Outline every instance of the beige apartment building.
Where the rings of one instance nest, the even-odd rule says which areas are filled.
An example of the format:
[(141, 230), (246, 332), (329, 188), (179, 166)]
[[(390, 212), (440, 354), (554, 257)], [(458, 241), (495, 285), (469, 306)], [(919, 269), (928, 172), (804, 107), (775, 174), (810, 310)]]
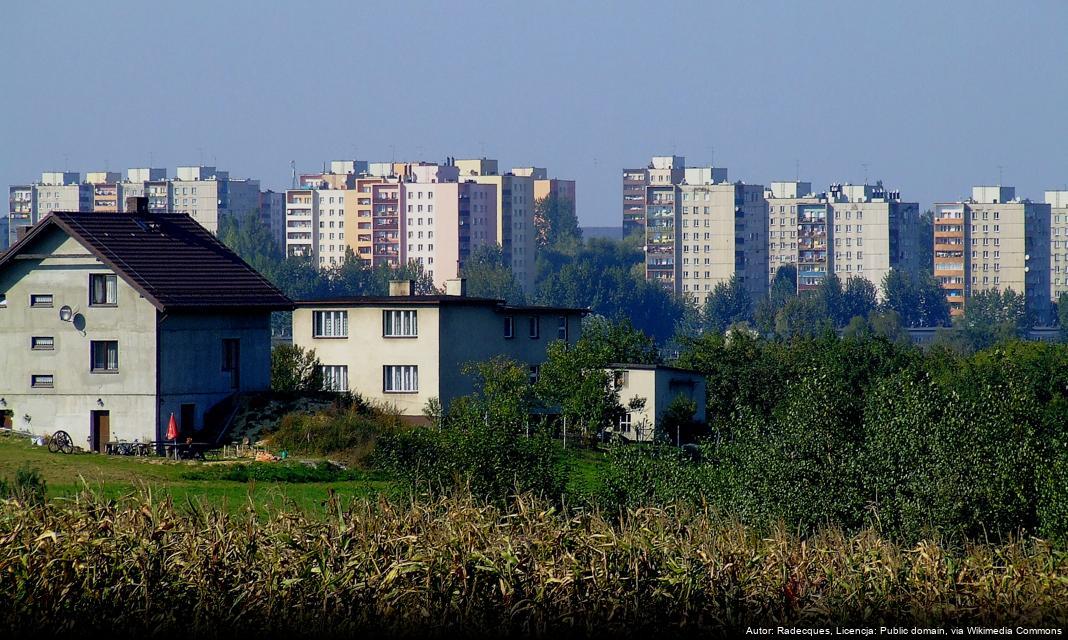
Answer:
[(533, 292), (536, 269), (537, 234), (534, 219), (535, 211), (534, 178), (512, 174), (497, 175), (497, 160), (482, 159), (457, 159), (451, 162), (458, 170), (460, 181), (495, 186), (497, 191), (497, 243), (501, 246), (505, 261), (510, 267), (517, 281), (526, 293)]
[(176, 178), (169, 184), (173, 210), (189, 215), (213, 234), (218, 232), (220, 217), (232, 215), (258, 215), (260, 192), (258, 180), (241, 179), (231, 179), (228, 171), (221, 171), (211, 166), (178, 166)]
[(432, 296), (414, 295), (414, 283), (409, 281), (391, 282), (391, 296), (299, 302), (293, 316), (293, 340), (296, 345), (316, 352), (329, 388), (339, 391), (352, 391), (369, 400), (395, 406), (402, 415), (417, 420), (421, 418), (429, 401), (436, 398), (446, 410), (453, 399), (474, 392), (474, 378), (463, 371), (465, 364), (486, 361), (496, 356), (505, 356), (528, 366), (532, 380), (536, 380), (549, 343), (561, 339), (573, 344), (580, 336), (582, 317), (588, 310), (566, 308), (509, 306), (498, 300), (467, 297), (461, 280), (447, 282), (446, 295)]
[(1025, 294), (1028, 310), (1041, 325), (1050, 322), (1052, 292), (1051, 285), (1051, 205), (1018, 198), (1012, 186), (973, 186), (971, 199), (961, 202), (936, 204), (934, 210), (934, 274), (946, 291), (953, 315), (960, 315), (967, 306), (967, 299), (975, 292), (996, 289), (1003, 291), (1008, 289)]
[(40, 435), (66, 430), (78, 446), (101, 452), (109, 440), (163, 441), (171, 414), (178, 422), (183, 436), (194, 437), (207, 426), (220, 428), (227, 414), (211, 411), (239, 393), (267, 391), (270, 381), (270, 313), (291, 308), (287, 298), (189, 217), (178, 214), (138, 212), (55, 212), (42, 219), (0, 261), (0, 425)]
[(1045, 191), (1045, 203), (1051, 207), (1050, 258), (1051, 295), (1052, 301), (1058, 301), (1061, 295), (1068, 293), (1068, 190)]
[(122, 204), (124, 196), (121, 181), (121, 173), (108, 171), (86, 172), (85, 182), (92, 186), (93, 191), (92, 210), (100, 212), (116, 212), (124, 209)]
[[(611, 364), (608, 369), (622, 405), (627, 409), (633, 399), (644, 400), (642, 408), (627, 410), (611, 430), (622, 438), (630, 441), (647, 442), (654, 440), (661, 428), (664, 415), (674, 400), (681, 396), (696, 404), (695, 422), (704, 422), (706, 418), (706, 377), (698, 372), (662, 365)], [(673, 439), (675, 434), (665, 434), (666, 438)]]

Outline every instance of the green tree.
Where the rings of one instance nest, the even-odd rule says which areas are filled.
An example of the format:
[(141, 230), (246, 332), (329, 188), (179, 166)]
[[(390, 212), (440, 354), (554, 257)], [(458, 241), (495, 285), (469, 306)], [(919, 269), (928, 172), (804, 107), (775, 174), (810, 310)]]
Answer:
[(877, 306), (877, 290), (873, 283), (862, 277), (853, 276), (848, 278), (842, 293), (841, 304), (836, 317), (838, 325), (843, 326), (855, 317), (866, 318)]
[(759, 331), (766, 336), (775, 333), (775, 318), (779, 311), (785, 306), (788, 301), (797, 296), (797, 271), (795, 265), (782, 265), (777, 268), (768, 293), (758, 302), (754, 311), (754, 320)]
[(1029, 324), (1026, 310), (1025, 297), (1010, 288), (1003, 291), (996, 289), (974, 292), (967, 301), (963, 314), (958, 321), (966, 342), (974, 349), (979, 350), (1001, 341), (1024, 336)]
[(583, 320), (581, 340), (603, 360), (607, 363), (660, 364), (660, 354), (655, 341), (633, 326), (629, 319), (614, 321), (599, 315), (590, 315)]
[(580, 431), (585, 435), (596, 434), (600, 429), (612, 426), (623, 412), (618, 391), (608, 368), (615, 354), (604, 348), (604, 344), (596, 344), (581, 338), (571, 348), (565, 341), (553, 341), (548, 347), (546, 360), (540, 367), (539, 379), (534, 392), (545, 407), (559, 410), (573, 431)]
[(922, 271), (916, 274), (892, 267), (885, 276), (882, 283), (885, 301), (883, 307), (897, 312), (903, 324), (908, 327), (924, 327), (947, 326), (950, 321), (949, 306), (943, 289), (936, 279), (927, 271)]
[(548, 195), (535, 201), (535, 227), (537, 235), (537, 241), (539, 249), (557, 245), (562, 242), (580, 242), (582, 237), (573, 201), (569, 199), (560, 197), (558, 193), (553, 192)]
[(703, 312), (705, 326), (712, 331), (723, 332), (731, 325), (742, 322), (751, 322), (753, 318), (752, 301), (748, 291), (736, 273), (728, 281), (717, 283), (706, 300)]
[(1057, 304), (1057, 314), (1062, 340), (1068, 340), (1068, 291), (1060, 295)]
[(814, 295), (805, 295), (790, 299), (776, 315), (775, 324), (775, 330), (777, 335), (786, 340), (802, 337), (816, 337), (826, 332), (833, 332), (834, 328), (833, 323), (828, 316), (822, 300)]
[(471, 296), (504, 300), (511, 304), (523, 304), (525, 299), (521, 286), (515, 278), (509, 266), (505, 264), (502, 250), (499, 245), (484, 245), (475, 249), (461, 267), (461, 274), (467, 281), (467, 293)]
[(306, 350), (298, 345), (282, 344), (271, 350), (271, 390), (279, 392), (294, 392), (305, 393), (322, 391), (324, 383), (320, 363), (313, 349)]

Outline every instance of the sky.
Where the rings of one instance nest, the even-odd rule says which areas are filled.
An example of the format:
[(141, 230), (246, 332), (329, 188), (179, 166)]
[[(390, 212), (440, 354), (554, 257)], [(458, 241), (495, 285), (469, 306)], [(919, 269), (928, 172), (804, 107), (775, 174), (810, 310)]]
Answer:
[(921, 205), (964, 198), (975, 183), (1015, 185), (1018, 195), (1042, 201), (1043, 191), (1068, 185), (1068, 2), (1050, 1), (734, 2), (521, 2), (291, 2), (214, 0), (83, 2), (0, 2), (0, 185), (31, 182), (44, 170), (123, 170), (132, 166), (215, 165), (237, 177), (259, 178), (264, 188), (284, 189), (290, 184), (290, 161), (301, 171), (315, 171), (331, 159), (442, 161), (446, 156), (498, 158), (502, 168), (545, 166), (552, 176), (577, 180), (579, 218), (583, 225), (619, 226), (621, 218), (621, 168), (645, 165), (651, 155), (682, 154), (689, 164), (727, 166), (730, 179), (762, 184), (799, 177), (823, 191), (830, 182), (882, 181)]

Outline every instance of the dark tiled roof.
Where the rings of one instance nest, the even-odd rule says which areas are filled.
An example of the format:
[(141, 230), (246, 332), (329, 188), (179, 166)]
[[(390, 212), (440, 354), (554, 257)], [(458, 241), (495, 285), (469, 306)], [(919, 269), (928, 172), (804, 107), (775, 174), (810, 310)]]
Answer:
[(22, 240), (0, 258), (0, 268), (47, 227), (55, 225), (77, 240), (162, 311), (208, 308), (290, 309), (293, 304), (285, 295), (188, 215), (172, 213), (156, 213), (54, 212), (45, 218)]

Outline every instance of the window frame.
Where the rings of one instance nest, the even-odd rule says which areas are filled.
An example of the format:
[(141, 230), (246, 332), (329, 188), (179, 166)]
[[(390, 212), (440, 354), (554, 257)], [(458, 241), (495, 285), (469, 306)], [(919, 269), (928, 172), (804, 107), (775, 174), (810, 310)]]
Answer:
[[(89, 307), (117, 307), (117, 276), (113, 274), (95, 273), (89, 274)], [(95, 296), (96, 289), (94, 285), (98, 279), (104, 279), (104, 302), (95, 302)], [(113, 297), (113, 301), (107, 301), (109, 288), (108, 283), (112, 283), (110, 291)]]
[[(418, 338), (418, 309), (383, 309), (382, 314), (382, 337), (391, 339), (402, 338)], [(406, 320), (410, 333), (403, 333)], [(400, 332), (395, 331), (400, 327)], [(394, 331), (392, 334), (390, 330)]]
[[(312, 339), (348, 339), (348, 311), (344, 309), (340, 310), (328, 309), (312, 310)], [(321, 317), (325, 317), (328, 313), (331, 318), (331, 334), (320, 333), (320, 329), (325, 328), (327, 323), (318, 321)], [(341, 326), (342, 334), (337, 334), (335, 328), (335, 318), (341, 320)]]
[(509, 315), (504, 317), (504, 339), (512, 339), (515, 337), (514, 316)]
[[(90, 373), (95, 374), (111, 374), (118, 373), (120, 369), (118, 340), (92, 340), (90, 343)], [(104, 366), (100, 368), (97, 367), (97, 348), (104, 348)], [(114, 345), (114, 367), (110, 366), (111, 362), (108, 351), (108, 345)]]
[[(31, 336), (31, 350), (38, 351), (55, 351), (55, 336)], [(52, 343), (48, 346), (40, 346), (38, 343), (39, 340), (48, 340)]]
[(529, 326), (528, 335), (530, 339), (540, 339), (540, 316), (536, 315), (531, 315), (528, 319)]
[[(348, 365), (319, 365), (319, 371), (323, 381), (323, 390), (328, 392), (345, 393), (349, 391), (348, 380)], [(340, 382), (341, 385), (329, 384), (333, 382)], [(331, 369), (334, 374), (327, 374)]]
[[(390, 394), (419, 394), (418, 365), (409, 364), (407, 365), (383, 365), (383, 393)], [(405, 371), (407, 369), (410, 375), (408, 379), (411, 384), (408, 388), (390, 388), (391, 384), (397, 380), (394, 370), (399, 370), (400, 375), (401, 387), (404, 387)]]
[(557, 339), (568, 341), (569, 334), (568, 319), (566, 315), (560, 315), (558, 318)]
[[(54, 379), (54, 374), (48, 373), (43, 373), (41, 374), (31, 374), (31, 388), (43, 389), (48, 388), (55, 388)], [(49, 378), (48, 383), (38, 380), (43, 378)]]
[[(30, 293), (30, 308), (54, 308), (54, 294), (34, 294)], [(39, 302), (37, 301), (41, 298), (48, 298), (48, 303)]]

